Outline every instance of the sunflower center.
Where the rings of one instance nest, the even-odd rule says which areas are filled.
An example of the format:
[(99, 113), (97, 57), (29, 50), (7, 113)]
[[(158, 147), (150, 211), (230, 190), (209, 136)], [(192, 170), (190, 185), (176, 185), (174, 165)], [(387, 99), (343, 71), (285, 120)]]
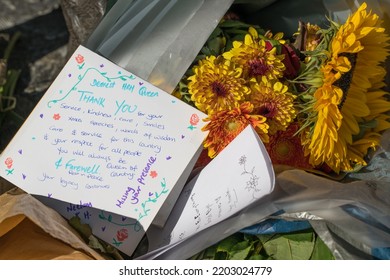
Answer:
[(266, 74), (269, 70), (270, 69), (263, 59), (253, 59), (248, 62), (249, 68), (249, 76), (253, 77), (254, 76), (262, 76)]
[(229, 93), (225, 85), (218, 81), (213, 81), (211, 84), (211, 88), (213, 93), (215, 94), (219, 97), (226, 97)]
[(259, 106), (257, 110), (257, 114), (264, 116), (267, 118), (271, 119), (272, 118), (276, 115), (277, 111), (277, 108), (275, 104), (271, 102), (266, 102)]
[(348, 94), (348, 91), (350, 87), (352, 81), (354, 69), (356, 65), (357, 53), (343, 53), (339, 55), (341, 55), (347, 57), (351, 64), (351, 68), (348, 72), (343, 74), (340, 79), (335, 82), (335, 85), (341, 89), (343, 93), (343, 95), (339, 104), (338, 105), (338, 109), (341, 110), (346, 99)]

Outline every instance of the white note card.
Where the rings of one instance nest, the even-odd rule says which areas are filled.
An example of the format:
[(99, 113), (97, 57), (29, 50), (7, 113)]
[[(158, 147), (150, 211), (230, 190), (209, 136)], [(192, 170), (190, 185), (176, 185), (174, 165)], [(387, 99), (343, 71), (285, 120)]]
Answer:
[[(189, 168), (193, 168), (189, 164), (201, 146), (206, 134), (200, 130), (204, 125), (202, 120), (206, 117), (203, 113), (114, 64), (84, 47), (80, 46), (69, 60), (16, 135), (1, 155), (0, 175), (17, 186), (29, 193), (52, 199), (56, 199), (75, 205), (67, 207), (70, 212), (90, 207), (97, 209), (93, 218), (107, 224), (99, 224), (100, 231), (106, 231), (110, 224), (119, 227), (115, 234), (122, 230), (121, 238), (124, 243), (127, 239), (136, 245), (149, 226), (181, 176)], [(121, 220), (116, 220), (104, 211), (117, 215)]]
[(275, 177), (271, 161), (265, 148), (257, 134), (251, 126), (248, 126), (195, 177), (185, 186), (164, 228), (151, 227), (147, 233), (149, 244), (149, 250), (154, 250), (163, 246), (171, 245), (181, 241), (199, 232), (228, 218), (257, 200), (272, 192), (274, 187)]

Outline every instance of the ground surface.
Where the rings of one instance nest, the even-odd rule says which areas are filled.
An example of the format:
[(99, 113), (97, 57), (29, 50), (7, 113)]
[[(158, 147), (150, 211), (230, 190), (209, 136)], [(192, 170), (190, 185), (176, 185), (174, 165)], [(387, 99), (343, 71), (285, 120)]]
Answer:
[[(11, 35), (17, 32), (21, 32), (21, 36), (16, 45), (9, 61), (9, 67), (22, 70), (15, 94), (17, 101), (15, 112), (24, 118), (28, 116), (47, 88), (54, 79), (64, 64), (67, 51), (67, 46), (69, 35), (60, 4), (58, 0), (0, 0), (0, 33), (10, 34)], [(12, 121), (7, 118), (0, 129), (0, 149), (3, 150), (6, 145), (14, 135), (19, 127)], [(2, 56), (5, 47), (3, 43), (0, 47), (0, 55)]]

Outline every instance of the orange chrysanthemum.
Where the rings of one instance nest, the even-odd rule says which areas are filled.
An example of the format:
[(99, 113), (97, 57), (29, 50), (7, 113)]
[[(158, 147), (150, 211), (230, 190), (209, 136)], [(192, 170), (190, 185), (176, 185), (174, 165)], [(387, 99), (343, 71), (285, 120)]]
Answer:
[(265, 146), (269, 154), (273, 164), (277, 164), (288, 165), (294, 167), (306, 169), (310, 169), (314, 168), (309, 164), (309, 158), (304, 155), (304, 151), (301, 142), (300, 137), (296, 135), (296, 134), (299, 129), (299, 124), (295, 122), (289, 125), (285, 131), (279, 131), (275, 134), (269, 137), (269, 142), (265, 144)]
[(204, 131), (209, 131), (208, 135), (204, 143), (204, 147), (208, 149), (208, 154), (210, 158), (213, 158), (229, 144), (247, 125), (252, 125), (256, 130), (261, 138), (264, 142), (268, 142), (268, 126), (266, 123), (266, 118), (259, 115), (252, 115), (253, 109), (253, 105), (249, 102), (243, 102), (240, 106), (230, 110), (223, 110), (212, 115), (205, 119), (205, 121), (209, 121), (206, 126), (201, 129)]

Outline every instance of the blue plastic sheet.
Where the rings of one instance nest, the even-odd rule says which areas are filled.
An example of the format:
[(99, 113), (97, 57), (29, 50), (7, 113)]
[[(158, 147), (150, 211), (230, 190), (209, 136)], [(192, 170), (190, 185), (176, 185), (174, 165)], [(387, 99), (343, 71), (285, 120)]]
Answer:
[(240, 232), (253, 235), (264, 234), (272, 234), (289, 233), (308, 229), (312, 228), (310, 222), (305, 220), (301, 220), (291, 221), (279, 219), (269, 219), (265, 221), (255, 225), (245, 228)]

